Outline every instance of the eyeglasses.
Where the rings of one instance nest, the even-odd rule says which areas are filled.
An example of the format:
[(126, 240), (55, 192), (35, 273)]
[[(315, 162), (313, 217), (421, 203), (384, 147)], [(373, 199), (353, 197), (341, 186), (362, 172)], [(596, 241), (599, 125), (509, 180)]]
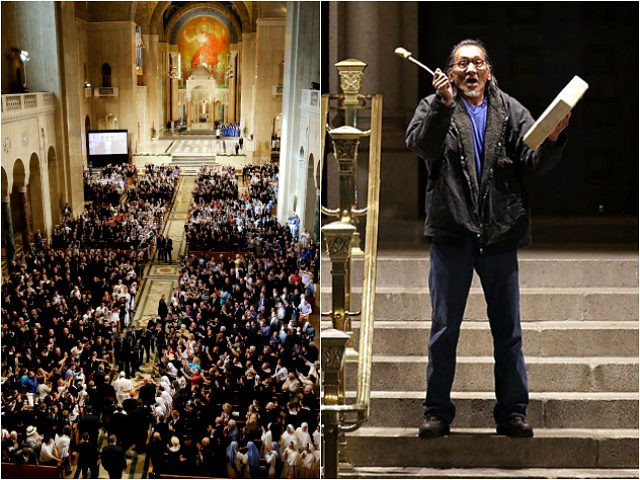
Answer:
[(482, 69), (486, 67), (486, 63), (484, 59), (478, 57), (473, 59), (463, 58), (453, 64), (452, 66), (457, 67), (462, 70), (465, 70), (472, 62), (477, 69)]

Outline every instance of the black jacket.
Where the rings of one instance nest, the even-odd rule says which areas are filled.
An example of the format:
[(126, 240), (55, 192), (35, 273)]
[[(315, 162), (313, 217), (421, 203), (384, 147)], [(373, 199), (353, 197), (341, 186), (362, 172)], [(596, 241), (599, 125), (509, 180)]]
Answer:
[(543, 174), (556, 166), (561, 158), (566, 138), (563, 133), (555, 144), (547, 139), (539, 149), (531, 150), (523, 142), (523, 137), (534, 121), (528, 110), (516, 100), (498, 89), (492, 92), (488, 89), (488, 106), (484, 148), (485, 154), (481, 179), (477, 179), (472, 138), (471, 120), (459, 95), (451, 107), (443, 104), (438, 94), (431, 95), (420, 101), (406, 132), (406, 145), (424, 159), (427, 170), (425, 237), (448, 239), (472, 236), (478, 239), (479, 247), (489, 252), (509, 249), (528, 244), (531, 240), (530, 221), (530, 205), (525, 183), (528, 172)]

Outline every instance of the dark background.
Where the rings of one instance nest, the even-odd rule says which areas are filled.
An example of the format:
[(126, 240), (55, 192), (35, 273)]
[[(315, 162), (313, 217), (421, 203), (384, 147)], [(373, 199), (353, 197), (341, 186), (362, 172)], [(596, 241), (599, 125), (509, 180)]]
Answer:
[[(489, 53), (500, 88), (520, 101), (536, 119), (574, 75), (578, 75), (589, 84), (589, 89), (574, 110), (567, 130), (569, 140), (562, 163), (548, 175), (532, 178), (530, 185), (533, 213), (540, 215), (638, 215), (638, 86), (638, 2), (539, 2), (533, 3), (419, 2), (418, 37), (419, 50), (415, 56), (431, 68), (444, 67), (451, 47), (464, 38), (476, 38), (483, 41)], [(419, 92), (432, 91), (430, 74), (420, 70)], [(425, 192), (424, 168), (419, 168), (420, 191)]]

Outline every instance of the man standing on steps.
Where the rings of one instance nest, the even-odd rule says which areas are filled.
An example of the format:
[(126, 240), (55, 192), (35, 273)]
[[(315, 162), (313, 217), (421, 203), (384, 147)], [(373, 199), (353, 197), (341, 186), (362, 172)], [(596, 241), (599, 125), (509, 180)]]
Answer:
[(446, 74), (437, 68), (432, 83), (437, 92), (421, 100), (407, 129), (406, 144), (424, 160), (427, 171), (425, 236), (431, 241), (429, 283), (432, 312), (426, 398), (423, 404), (424, 420), (418, 431), (421, 438), (432, 438), (448, 434), (455, 415), (455, 407), (451, 401), (459, 333), (474, 269), (478, 273), (483, 288), (494, 346), (496, 404), (493, 412), (498, 434), (514, 437), (532, 437), (533, 429), (526, 421), (528, 386), (521, 336), (517, 248), (530, 242), (530, 207), (524, 178), (530, 173), (542, 174), (556, 166), (561, 158), (566, 139), (561, 133), (568, 124), (569, 115), (560, 122), (539, 149), (531, 150), (523, 142), (524, 135), (534, 122), (529, 112), (516, 100), (499, 89), (487, 51), (479, 40), (465, 40), (452, 47)]

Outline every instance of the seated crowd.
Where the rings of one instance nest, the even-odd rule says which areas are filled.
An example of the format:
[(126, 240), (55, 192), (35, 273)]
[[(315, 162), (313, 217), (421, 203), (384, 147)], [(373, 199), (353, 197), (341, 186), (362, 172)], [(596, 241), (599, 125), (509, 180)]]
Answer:
[[(79, 250), (80, 238), (92, 247), (104, 247), (104, 242), (91, 243), (81, 216), (82, 229), (72, 229), (64, 250), (36, 249), (26, 251), (8, 266), (9, 274), (2, 284), (2, 461), (54, 465), (69, 470), (77, 456), (77, 471), (96, 479), (99, 473), (98, 459), (111, 478), (120, 478), (124, 467), (124, 451), (133, 446), (138, 453), (146, 452), (144, 472), (150, 464), (154, 473), (239, 478), (319, 478), (319, 353), (309, 318), (314, 304), (314, 282), (319, 270), (319, 246), (311, 242), (295, 242), (288, 228), (278, 225), (263, 205), (256, 216), (256, 202), (247, 196), (225, 205), (228, 216), (252, 224), (256, 218), (265, 218), (256, 229), (246, 228), (248, 252), (234, 255), (180, 257), (178, 284), (167, 305), (163, 297), (157, 315), (141, 326), (131, 321), (142, 268), (138, 251)], [(152, 205), (140, 198), (136, 204), (116, 209), (122, 222), (153, 217), (161, 229), (163, 216), (144, 210)], [(142, 375), (139, 371), (144, 362), (153, 362), (153, 375)], [(101, 429), (110, 437), (100, 452), (98, 443)], [(97, 221), (109, 216), (110, 209), (94, 212)], [(224, 200), (213, 197), (210, 204), (219, 206)]]
[(91, 175), (89, 170), (83, 171), (84, 195), (85, 201), (99, 202), (101, 203), (118, 204), (126, 188), (126, 180), (119, 171), (113, 171), (108, 175), (103, 171), (96, 175)]
[(135, 183), (128, 189), (127, 201), (148, 201), (153, 204), (163, 202), (168, 203), (172, 201), (175, 192), (178, 179), (180, 175), (180, 170), (178, 166), (164, 165), (156, 166), (150, 164), (146, 166), (146, 172), (138, 175)]
[(244, 180), (249, 186), (249, 194), (252, 199), (261, 201), (262, 203), (267, 204), (275, 201), (278, 182), (278, 167), (274, 165), (246, 165), (243, 169), (242, 175)]
[(131, 178), (126, 201), (119, 205), (121, 196), (119, 192), (116, 202), (108, 202), (102, 197), (87, 205), (81, 215), (74, 219), (65, 212), (62, 224), (55, 227), (52, 232), (51, 243), (54, 248), (64, 248), (69, 245), (75, 245), (81, 248), (134, 249), (148, 252), (163, 224), (165, 214), (173, 197), (180, 173), (179, 169), (169, 166), (157, 166), (147, 165), (145, 174), (137, 175), (135, 165), (107, 166), (99, 174), (92, 176), (85, 176), (85, 191), (94, 189), (99, 184), (117, 183), (125, 192), (125, 176)]
[(204, 165), (200, 170), (193, 191), (194, 203), (209, 203), (216, 199), (238, 199), (238, 186), (234, 168), (229, 166), (214, 166)]
[(69, 245), (77, 245), (82, 248), (101, 248), (147, 250), (154, 244), (156, 235), (163, 223), (166, 210), (165, 202), (160, 202), (153, 204), (147, 201), (138, 200), (133, 202), (127, 202), (117, 207), (110, 205), (93, 203), (85, 207), (84, 212), (76, 219), (70, 219), (54, 228), (51, 235), (51, 243), (54, 248), (63, 248)]
[(112, 402), (108, 396), (109, 375), (118, 343), (118, 334), (131, 326), (131, 315), (143, 266), (138, 262), (135, 252), (120, 253), (97, 250), (79, 252), (75, 249), (53, 250), (45, 248), (41, 251), (31, 250), (18, 255), (8, 266), (8, 275), (2, 284), (2, 461), (22, 463), (37, 463), (69, 468), (69, 451), (78, 448), (77, 432), (87, 429), (94, 444), (97, 439), (98, 420), (94, 421), (92, 410), (104, 423), (112, 413)]
[[(269, 248), (276, 238), (282, 236), (282, 228), (272, 215), (276, 200), (277, 168), (270, 166), (262, 166), (252, 171), (251, 177), (245, 175), (246, 179), (255, 178), (254, 185), (272, 185), (269, 195), (263, 195), (259, 198), (255, 198), (250, 194), (243, 194), (239, 199), (237, 194), (233, 197), (227, 196), (227, 188), (210, 188), (210, 195), (202, 197), (200, 185), (209, 184), (210, 170), (204, 168), (197, 177), (193, 203), (189, 213), (189, 221), (185, 226), (188, 247), (192, 251), (252, 251), (264, 244), (268, 244)], [(218, 170), (218, 176), (235, 182), (235, 172), (225, 167)], [(225, 185), (225, 180), (220, 179), (220, 185)]]

